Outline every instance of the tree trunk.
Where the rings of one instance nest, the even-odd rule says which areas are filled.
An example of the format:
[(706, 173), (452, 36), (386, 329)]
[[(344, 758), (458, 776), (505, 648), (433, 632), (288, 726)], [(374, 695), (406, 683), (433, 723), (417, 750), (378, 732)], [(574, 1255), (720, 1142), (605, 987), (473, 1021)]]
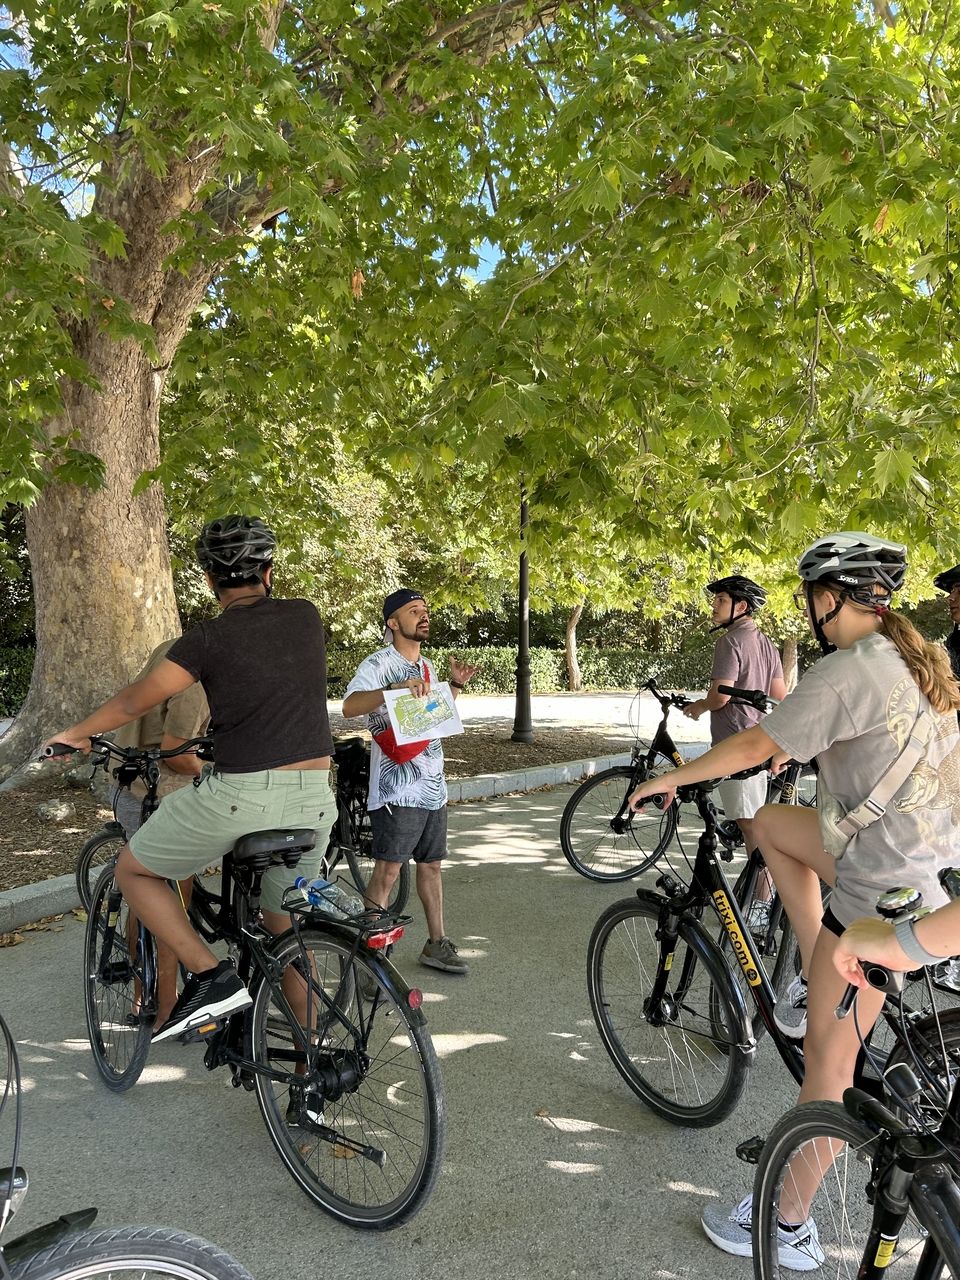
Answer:
[(54, 483), (25, 515), (35, 600), (37, 651), (28, 697), (14, 725), (0, 741), (0, 777), (6, 776), (28, 756), (45, 737), (75, 722), (128, 682), (156, 643), (180, 632), (168, 552), (162, 491), (156, 483), (136, 498), (130, 495), (140, 473), (157, 465), (160, 382), (138, 345), (108, 341), (104, 335), (88, 332), (84, 355), (103, 390), (73, 384), (66, 389), (64, 414), (49, 426), (50, 436), (77, 433), (80, 446), (98, 454), (106, 465), (105, 483), (98, 490)]
[(789, 693), (796, 687), (798, 676), (798, 647), (796, 637), (787, 637), (784, 641), (782, 653), (782, 660), (785, 684)]
[(577, 627), (583, 612), (584, 604), (575, 605), (568, 616), (565, 632), (565, 655), (568, 684), (569, 691), (580, 691), (582, 687), (582, 676), (578, 660), (577, 641)]

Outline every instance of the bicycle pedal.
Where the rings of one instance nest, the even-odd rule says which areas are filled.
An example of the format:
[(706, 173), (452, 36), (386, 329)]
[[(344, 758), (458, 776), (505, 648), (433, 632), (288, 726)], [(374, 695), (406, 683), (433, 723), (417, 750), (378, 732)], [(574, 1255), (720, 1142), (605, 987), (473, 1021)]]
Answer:
[(181, 1044), (203, 1043), (210, 1043), (215, 1037), (217, 1032), (223, 1029), (224, 1019), (212, 1020), (196, 1027), (188, 1029), (175, 1038)]
[(754, 1165), (758, 1164), (766, 1140), (757, 1135), (742, 1142), (736, 1146), (736, 1157), (746, 1163)]

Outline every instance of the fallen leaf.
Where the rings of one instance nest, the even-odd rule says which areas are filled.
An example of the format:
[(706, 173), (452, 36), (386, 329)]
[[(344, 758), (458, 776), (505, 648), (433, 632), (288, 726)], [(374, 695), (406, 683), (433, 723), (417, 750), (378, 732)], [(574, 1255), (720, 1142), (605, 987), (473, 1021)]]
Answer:
[(115, 300), (108, 297), (101, 298), (101, 305), (108, 310), (112, 310), (115, 306)]
[(341, 1159), (352, 1159), (356, 1158), (357, 1154), (353, 1149), (344, 1146), (340, 1144), (333, 1144), (333, 1152), (334, 1158)]
[(550, 1111), (546, 1108), (540, 1108), (535, 1111), (535, 1116), (542, 1118), (550, 1117)]
[(6, 947), (10, 947), (18, 945), (24, 941), (23, 935), (18, 932), (0, 934), (0, 948)]
[(82, 908), (74, 908), (71, 913), (79, 920), (85, 922), (88, 918), (88, 912)]

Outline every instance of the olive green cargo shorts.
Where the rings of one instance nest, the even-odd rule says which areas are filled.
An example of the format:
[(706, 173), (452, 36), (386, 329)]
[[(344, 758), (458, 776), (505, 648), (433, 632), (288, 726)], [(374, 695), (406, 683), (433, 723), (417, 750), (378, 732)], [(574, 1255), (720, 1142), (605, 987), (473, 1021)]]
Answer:
[(311, 879), (318, 877), (336, 814), (336, 804), (328, 770), (273, 770), (242, 774), (211, 774), (196, 787), (189, 785), (164, 798), (159, 807), (131, 838), (129, 845), (138, 862), (147, 870), (168, 880), (185, 879), (221, 859), (241, 836), (268, 829), (310, 828), (317, 832), (315, 849), (303, 854), (296, 867), (273, 866), (263, 876), (261, 906), (266, 910), (280, 912), (283, 892), (301, 875)]

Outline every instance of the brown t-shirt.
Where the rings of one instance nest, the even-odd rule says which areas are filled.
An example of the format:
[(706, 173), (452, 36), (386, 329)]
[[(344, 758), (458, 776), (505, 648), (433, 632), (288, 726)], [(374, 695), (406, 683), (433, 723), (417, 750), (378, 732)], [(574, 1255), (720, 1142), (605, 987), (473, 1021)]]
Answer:
[[(204, 692), (199, 684), (194, 684), (119, 730), (114, 739), (118, 746), (144, 748), (159, 747), (164, 734), (188, 740), (201, 735), (209, 718), (209, 710)], [(161, 761), (158, 794), (162, 797), (192, 781), (190, 776), (175, 772)], [(157, 646), (136, 678), (142, 680), (166, 657), (175, 640), (171, 638)], [(142, 783), (136, 781), (131, 789), (133, 793), (143, 796), (145, 789)]]
[[(751, 618), (740, 619), (725, 631), (716, 642), (711, 680), (744, 688), (769, 691), (774, 680), (783, 676), (782, 663), (778, 652), (769, 639), (761, 633)], [(760, 713), (748, 705), (731, 700), (718, 711), (711, 712), (711, 737), (714, 744), (758, 723), (761, 718)]]
[(225, 773), (256, 772), (332, 754), (333, 744), (327, 715), (325, 643), (322, 622), (314, 605), (305, 599), (280, 600), (262, 596), (252, 604), (236, 603), (211, 620), (201, 622), (173, 644), (166, 657), (184, 668), (202, 684), (210, 705), (216, 769)]

